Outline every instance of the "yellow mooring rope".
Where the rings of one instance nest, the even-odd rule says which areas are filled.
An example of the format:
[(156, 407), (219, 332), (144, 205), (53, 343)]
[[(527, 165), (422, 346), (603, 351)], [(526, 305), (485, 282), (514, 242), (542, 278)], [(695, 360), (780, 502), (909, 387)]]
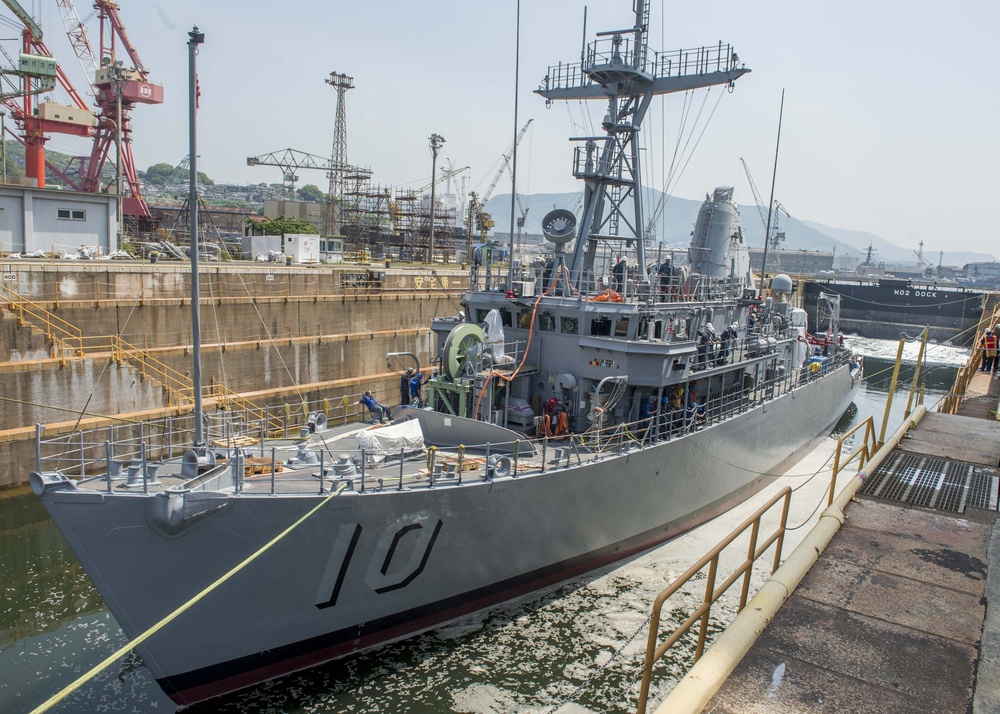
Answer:
[(31, 711), (31, 714), (39, 714), (47, 711), (60, 702), (102, 671), (171, 622), (256, 559), (300, 525), (333, 498), (341, 493), (347, 484), (342, 482), (338, 488), (286, 529), (210, 585), (136, 638), (130, 641), (128, 645), (111, 655), (52, 697)]

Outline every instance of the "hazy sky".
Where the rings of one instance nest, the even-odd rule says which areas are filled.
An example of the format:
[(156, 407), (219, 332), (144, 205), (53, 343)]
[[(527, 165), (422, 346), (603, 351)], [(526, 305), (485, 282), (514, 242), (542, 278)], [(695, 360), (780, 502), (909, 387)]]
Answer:
[[(753, 201), (738, 158), (745, 157), (765, 198), (769, 188), (781, 89), (787, 90), (776, 196), (794, 217), (872, 233), (912, 249), (923, 239), (926, 251), (969, 250), (997, 253), (993, 203), (998, 193), (1000, 98), (995, 81), (1000, 3), (981, 0), (831, 3), (792, 1), (686, 3), (653, 1), (649, 46), (660, 51), (730, 42), (752, 72), (739, 80), (732, 95), (717, 88), (694, 95), (657, 100), (644, 126), (648, 185), (663, 188), (663, 165), (674, 151), (684, 102), (703, 114), (688, 148), (698, 143), (672, 193), (697, 199), (717, 185), (735, 184), (740, 202)], [(165, 85), (166, 104), (134, 111), (134, 152), (140, 169), (159, 162), (178, 163), (187, 153), (187, 32), (195, 22), (208, 36), (197, 60), (202, 93), (199, 121), (200, 167), (218, 182), (280, 182), (278, 168), (246, 167), (246, 157), (289, 147), (328, 157), (331, 151), (337, 93), (323, 82), (332, 70), (354, 76), (356, 88), (347, 93), (348, 162), (373, 169), (375, 183), (387, 186), (418, 185), (429, 180), (431, 160), (427, 137), (436, 132), (447, 140), (439, 158), (470, 166), (468, 189), (484, 192), (513, 136), (515, 0), (358, 1), (298, 0), (292, 2), (177, 0), (120, 0), (121, 15), (152, 79)], [(550, 107), (533, 92), (551, 63), (578, 61), (582, 34), (583, 0), (521, 0), (520, 123), (535, 118), (519, 152), (519, 188), (526, 193), (578, 191), (582, 185), (570, 175), (571, 145), (566, 138), (587, 128), (586, 108), (577, 102)], [(55, 0), (36, 0), (30, 7), (41, 20), (51, 49), (81, 90), (86, 82), (65, 41)], [(590, 1), (587, 33), (630, 26), (632, 14), (629, 0)], [(49, 146), (80, 153), (70, 138), (54, 136)], [(302, 171), (300, 183), (327, 184), (322, 172)], [(595, 100), (588, 107), (597, 124), (606, 106)], [(92, 12), (89, 1), (79, 0), (76, 8), (85, 19)], [(509, 181), (503, 178), (496, 193), (509, 193)], [(97, 40), (96, 18), (87, 24)]]

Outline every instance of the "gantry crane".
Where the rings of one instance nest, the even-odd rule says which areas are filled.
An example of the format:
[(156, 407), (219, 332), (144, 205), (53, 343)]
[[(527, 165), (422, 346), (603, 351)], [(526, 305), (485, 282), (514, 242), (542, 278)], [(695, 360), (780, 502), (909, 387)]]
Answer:
[[(369, 180), (372, 174), (371, 170), (337, 164), (332, 160), (290, 148), (254, 157), (247, 157), (247, 166), (275, 166), (282, 169), (284, 187), (292, 200), (295, 196), (295, 184), (298, 179), (296, 172), (301, 169), (321, 170), (331, 174), (336, 173), (343, 176), (345, 180), (353, 180), (359, 184)], [(327, 203), (328, 216), (330, 209)]]

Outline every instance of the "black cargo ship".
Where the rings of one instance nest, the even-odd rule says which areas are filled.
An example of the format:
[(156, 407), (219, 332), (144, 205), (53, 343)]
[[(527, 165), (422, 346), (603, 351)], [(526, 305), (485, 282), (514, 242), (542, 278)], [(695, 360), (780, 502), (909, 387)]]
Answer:
[(901, 279), (882, 278), (877, 280), (839, 279), (809, 281), (804, 284), (804, 302), (808, 315), (811, 330), (816, 330), (816, 311), (817, 299), (820, 292), (833, 293), (841, 296), (841, 325), (844, 332), (872, 338), (898, 339), (902, 332), (913, 335), (925, 326), (930, 327), (930, 339), (940, 342), (948, 341), (959, 346), (970, 346), (974, 340), (977, 325), (983, 312), (984, 292), (953, 286), (943, 287), (935, 284)]

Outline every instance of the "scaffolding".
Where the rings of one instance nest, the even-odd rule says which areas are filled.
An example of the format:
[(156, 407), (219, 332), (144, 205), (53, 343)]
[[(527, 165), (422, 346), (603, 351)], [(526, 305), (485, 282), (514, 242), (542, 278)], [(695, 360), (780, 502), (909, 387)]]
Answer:
[[(357, 252), (364, 251), (373, 258), (409, 261), (423, 260), (429, 250), (431, 222), (430, 197), (418, 191), (371, 185), (369, 176), (350, 177), (344, 196), (341, 225), (345, 240), (345, 250)], [(434, 214), (434, 230), (435, 260), (455, 262), (455, 228), (457, 209), (438, 199)]]

